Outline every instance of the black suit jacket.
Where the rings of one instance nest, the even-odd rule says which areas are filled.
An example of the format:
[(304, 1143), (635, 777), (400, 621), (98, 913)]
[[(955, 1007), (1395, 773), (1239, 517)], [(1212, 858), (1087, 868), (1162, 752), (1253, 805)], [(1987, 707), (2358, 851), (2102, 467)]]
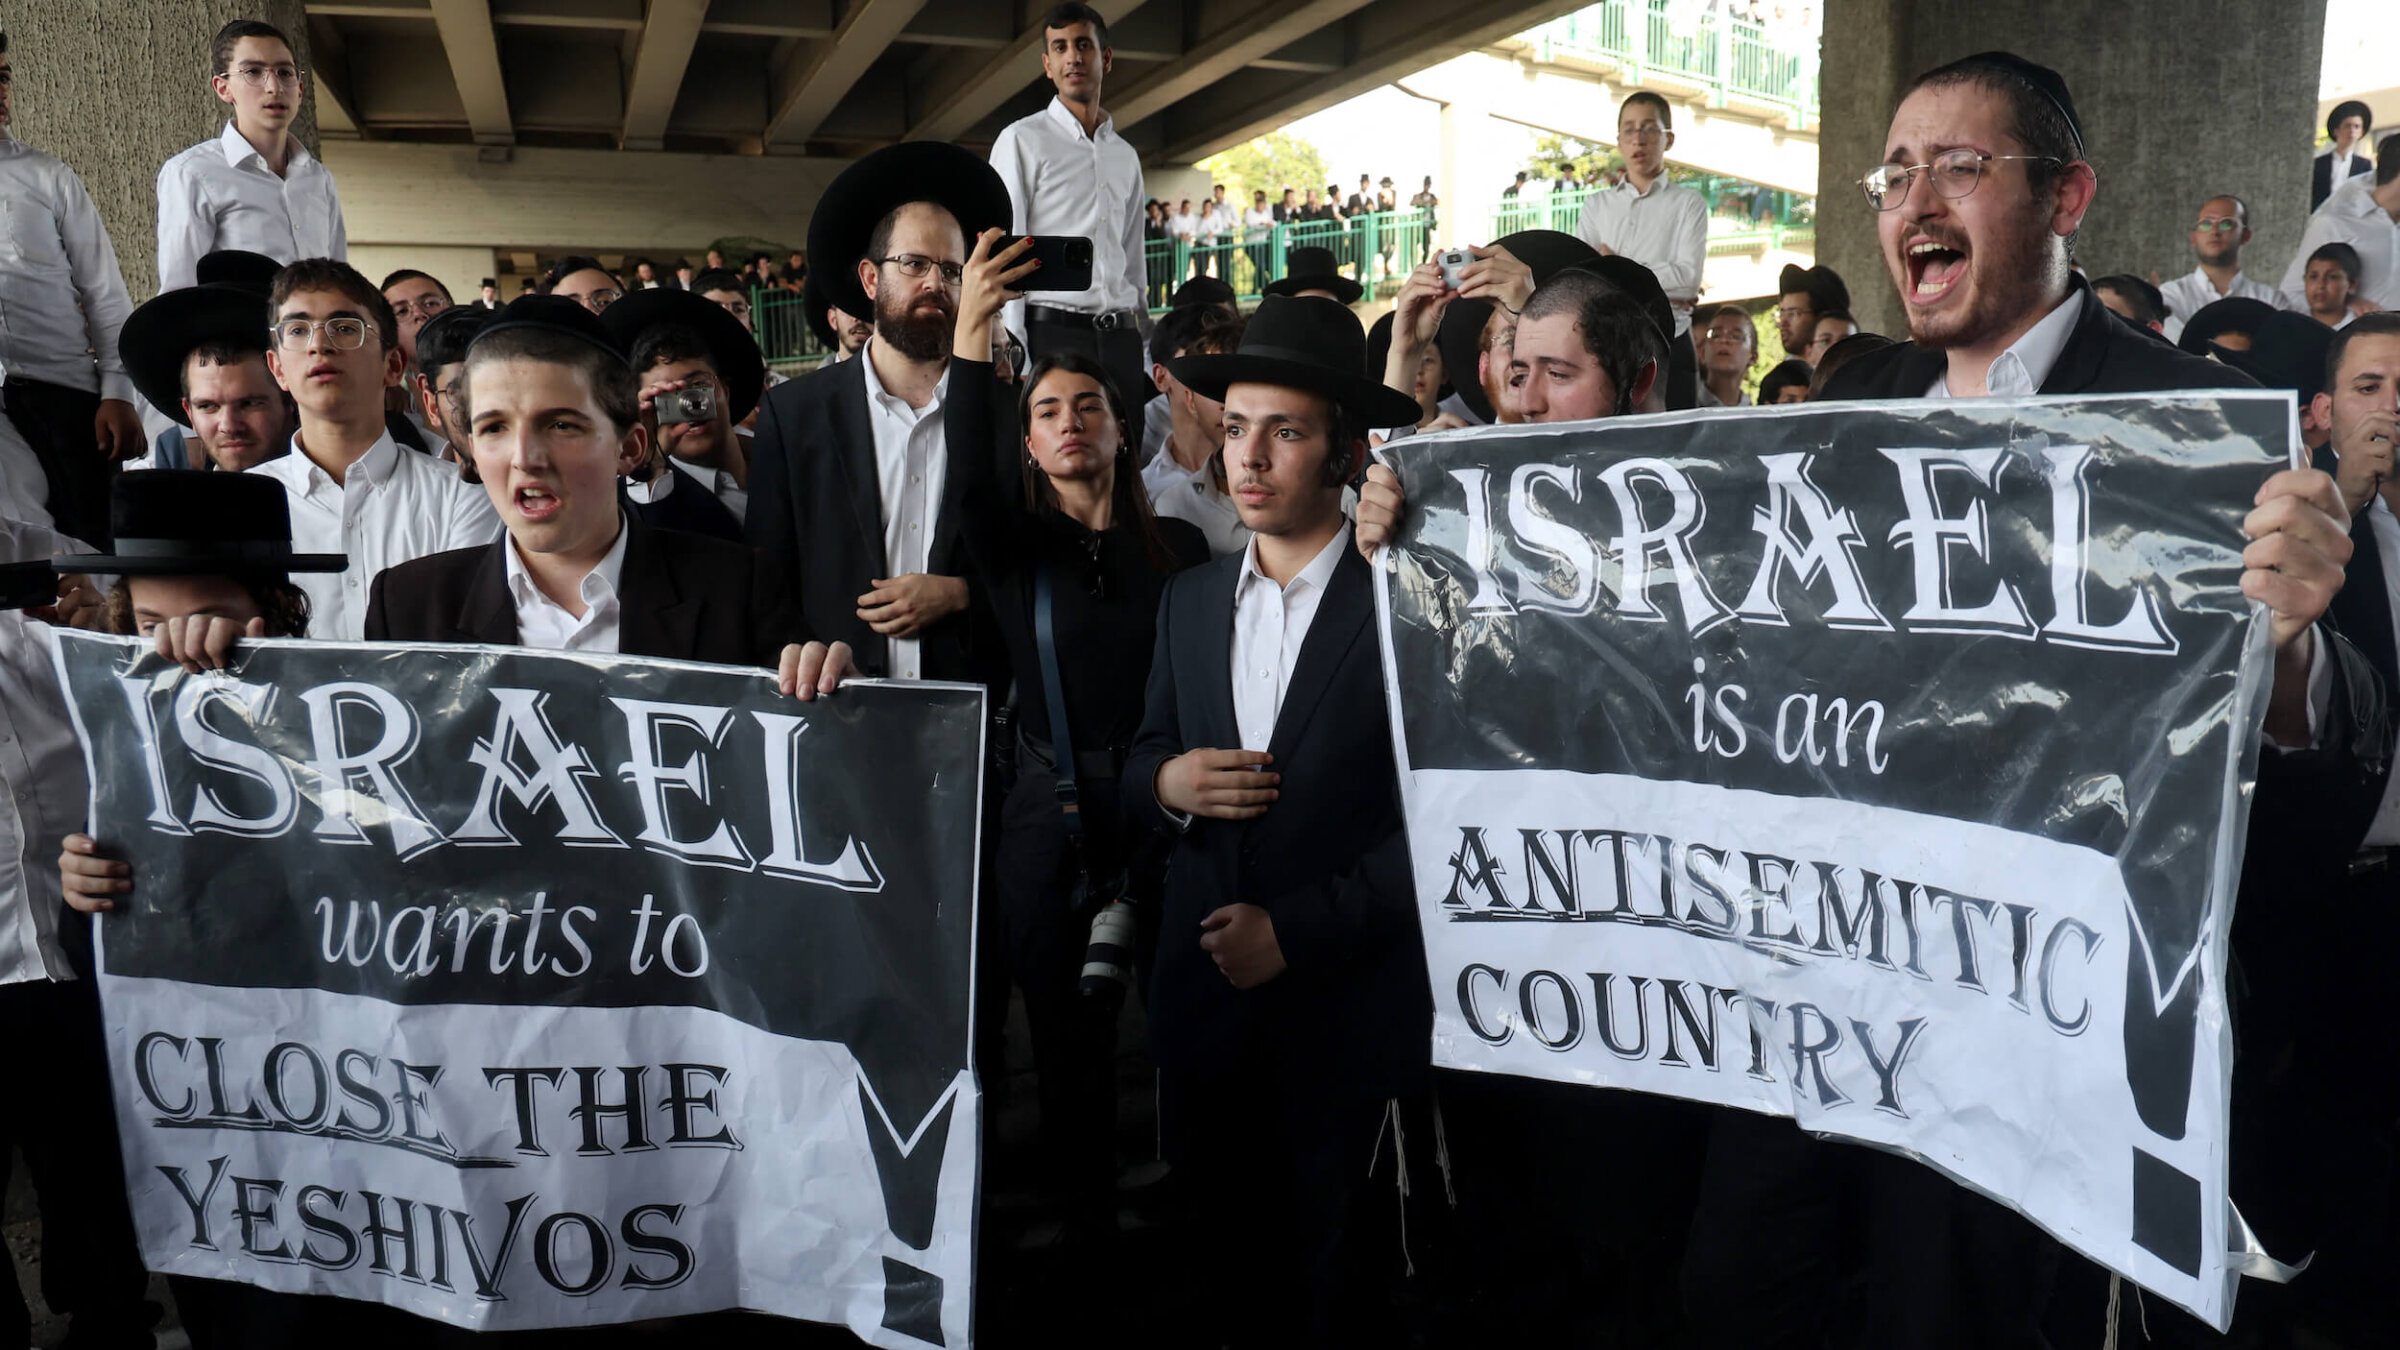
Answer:
[[(2332, 157), (2330, 152), (2320, 152), (2314, 159), (2312, 169), (2311, 210), (2321, 207), (2325, 201), (2340, 184), (2334, 183), (2332, 173)], [(2348, 177), (2355, 177), (2372, 173), (2375, 167), (2373, 161), (2362, 153), (2357, 153), (2351, 158)]]
[[(2133, 393), (2188, 389), (2255, 388), (2258, 382), (2235, 368), (2186, 353), (2117, 319), (2078, 276), (2072, 280), (2071, 301), (2079, 306), (2071, 336), (2039, 391), (2043, 395)], [(1905, 343), (1857, 356), (1833, 375), (1821, 396), (1827, 400), (1921, 398), (1946, 369), (1945, 353)]]
[[(746, 534), (763, 558), (790, 582), (810, 630), (826, 641), (847, 641), (862, 674), (890, 674), (888, 643), (857, 616), (857, 602), (875, 579), (891, 577), (883, 544), (883, 509), (863, 358), (831, 364), (766, 391), (757, 418)], [(991, 481), (983, 466), (964, 462), (971, 454), (989, 454), (989, 446), (961, 446), (949, 437), (944, 496), (936, 516), (928, 569), (933, 575), (962, 576), (968, 554), (963, 537), (976, 527), (974, 485)], [(923, 678), (992, 683), (1006, 659), (973, 618), (973, 606), (922, 631)], [(945, 379), (960, 378), (955, 365)]]
[[(696, 535), (654, 529), (628, 517), (629, 539), (617, 590), (620, 600), (620, 649), (623, 654), (744, 666), (775, 665), (784, 644), (810, 640), (805, 624), (788, 604), (788, 592), (749, 547)], [(373, 582), (363, 636), (369, 640), (521, 646), (514, 605), (505, 578), (506, 535), (490, 544), (429, 555), (385, 570)]]
[[(1185, 829), (1157, 803), (1154, 784), (1161, 763), (1187, 749), (1240, 747), (1230, 681), (1234, 591), (1243, 557), (1235, 554), (1175, 575), (1162, 597), (1143, 720), (1122, 779), (1127, 818), (1174, 834), (1149, 1009), (1154, 1058), (1164, 1072), (1204, 1079), (1226, 1072), (1268, 1073), (1304, 1100), (1381, 1098), (1428, 1069), (1431, 1010), (1373, 619), (1369, 567), (1354, 549), (1345, 549), (1307, 634), (1269, 744), (1281, 794), (1262, 817), (1240, 822), (1196, 818)], [(1289, 968), (1278, 977), (1250, 991), (1235, 991), (1198, 944), (1203, 917), (1236, 901), (1267, 910)]]

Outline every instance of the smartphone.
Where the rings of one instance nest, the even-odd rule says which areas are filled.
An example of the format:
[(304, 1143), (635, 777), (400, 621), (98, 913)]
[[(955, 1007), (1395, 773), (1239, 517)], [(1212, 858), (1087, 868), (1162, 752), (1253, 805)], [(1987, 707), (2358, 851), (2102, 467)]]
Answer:
[[(1088, 238), (1068, 236), (1032, 236), (1033, 247), (1017, 260), (1019, 266), (1029, 260), (1039, 260), (1040, 267), (1013, 284), (1014, 289), (1021, 292), (1044, 291), (1084, 291), (1092, 286), (1094, 258), (1092, 241)], [(1004, 242), (1004, 249), (1016, 241)]]
[(1445, 288), (1454, 291), (1461, 287), (1460, 271), (1477, 260), (1470, 251), (1463, 249), (1453, 249), (1440, 252), (1435, 260), (1439, 268)]
[(656, 419), (659, 424), (680, 423), (706, 423), (714, 420), (717, 414), (716, 391), (713, 387), (699, 386), (660, 395), (654, 401)]

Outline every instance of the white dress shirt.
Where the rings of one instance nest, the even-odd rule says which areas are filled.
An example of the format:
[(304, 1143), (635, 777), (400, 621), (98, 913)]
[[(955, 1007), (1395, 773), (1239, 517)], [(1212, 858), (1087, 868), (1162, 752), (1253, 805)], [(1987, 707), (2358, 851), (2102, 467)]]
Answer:
[[(942, 412), (946, 383), (938, 384), (930, 401), (921, 409), (886, 391), (874, 369), (872, 340), (862, 353), (883, 518), (886, 579), (929, 572), (930, 545), (936, 529), (946, 478), (947, 458)], [(891, 637), (888, 675), (906, 679), (922, 678), (921, 639)]]
[(1169, 237), (1190, 240), (1198, 234), (1203, 218), (1183, 211), (1168, 217), (1165, 223), (1165, 230)]
[(520, 646), (549, 650), (614, 654), (621, 653), (621, 612), (619, 588), (630, 533), (622, 520), (610, 552), (581, 580), (578, 593), (586, 611), (578, 618), (541, 591), (527, 570), (513, 538), (504, 547), (506, 581), (516, 616)]
[(1704, 378), (1698, 383), (1696, 407), (1738, 407), (1751, 406), (1752, 400), (1747, 391), (1737, 388), (1737, 399), (1731, 404), (1725, 403), (1715, 395)]
[(1662, 174), (1646, 193), (1635, 190), (1629, 179), (1611, 188), (1593, 192), (1585, 199), (1576, 234), (1587, 243), (1628, 257), (1652, 269), (1675, 311), (1678, 333), (1688, 332), (1691, 310), (1699, 295), (1707, 248), (1708, 206), (1699, 192), (1669, 182)]
[(2367, 175), (2348, 179), (2312, 214), (2280, 287), (2294, 309), (2307, 313), (2304, 278), (2309, 256), (2329, 242), (2350, 244), (2360, 254), (2362, 275), (2357, 279), (2356, 295), (2388, 310), (2400, 308), (2400, 224), (2373, 198), (2374, 176)]
[(730, 472), (669, 456), (669, 462), (692, 480), (695, 485), (715, 496), (733, 515), (738, 522), (746, 524), (748, 495)]
[(486, 544), (501, 535), (502, 525), (483, 486), (462, 481), (456, 465), (398, 446), (387, 432), (337, 482), (305, 454), (296, 433), (291, 453), (245, 471), (277, 479), (287, 491), (294, 552), (346, 554), (349, 567), (340, 573), (295, 573), (291, 579), (310, 599), (309, 636), (321, 640), (361, 641), (371, 584), (384, 569), (434, 553)]
[[(2080, 294), (2072, 290), (2063, 301), (1994, 360), (1985, 378), (1989, 397), (2025, 397), (2038, 394), (2072, 334), (2080, 309)], [(1952, 398), (1945, 373), (1935, 379), (1926, 396), (1930, 398)]]
[(1248, 237), (1255, 240), (1268, 238), (1276, 222), (1272, 206), (1254, 206), (1243, 213), (1242, 222), (1249, 232)]
[(260, 253), (283, 263), (314, 257), (347, 258), (346, 232), (335, 184), (330, 172), (295, 139), (284, 175), (279, 177), (229, 120), (219, 137), (192, 147), (168, 160), (157, 177), (159, 268), (161, 291), (195, 285), (198, 258), (214, 250), (239, 249)]
[(1241, 524), (1238, 508), (1229, 495), (1217, 489), (1205, 463), (1199, 470), (1185, 470), (1172, 454), (1161, 452), (1141, 469), (1141, 479), (1157, 517), (1185, 520), (1203, 531), (1211, 558), (1222, 557), (1242, 550), (1251, 538), (1250, 531)]
[[(57, 862), (65, 835), (82, 828), (89, 797), (84, 760), (52, 666), (53, 639), (49, 627), (17, 611), (0, 611), (0, 984), (75, 978), (57, 938), (62, 899)], [(38, 524), (0, 517), (0, 562), (48, 559), (54, 551), (52, 531)]]
[(130, 402), (135, 394), (118, 353), (118, 334), (131, 305), (111, 241), (80, 178), (55, 157), (24, 144), (0, 127), (0, 284), (0, 377), (24, 377)]
[(2197, 267), (2190, 273), (2162, 283), (2160, 291), (2172, 320), (2167, 337), (2171, 341), (2179, 336), (2181, 326), (2200, 308), (2224, 298), (2252, 298), (2281, 310), (2304, 309), (2275, 287), (2237, 272), (2231, 288), (2221, 296), (2205, 271)]
[(1255, 537), (1246, 549), (1235, 591), (1230, 673), (1237, 724), (1243, 749), (1263, 752), (1268, 748), (1291, 678), (1323, 595), (1344, 551), (1351, 547), (1352, 528), (1346, 520), (1335, 536), (1289, 584), (1279, 587), (1259, 570)]
[[(1005, 183), (1013, 205), (1013, 223), (1016, 233), (1089, 238), (1093, 246), (1093, 285), (1082, 292), (1041, 292), (1043, 306), (1094, 314), (1141, 309), (1146, 279), (1143, 252), (1145, 185), (1139, 155), (1114, 129), (1113, 120), (1105, 116), (1090, 136), (1061, 100), (1054, 97), (1041, 111), (1004, 127), (993, 142), (989, 161)], [(1006, 324), (1022, 338), (1025, 332), (1022, 300), (1007, 306)]]

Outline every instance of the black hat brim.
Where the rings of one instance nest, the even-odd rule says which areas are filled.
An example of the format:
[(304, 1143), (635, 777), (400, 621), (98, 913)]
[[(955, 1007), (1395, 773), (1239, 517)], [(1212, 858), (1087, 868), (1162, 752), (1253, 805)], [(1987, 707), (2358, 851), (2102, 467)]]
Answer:
[(801, 300), (807, 325), (821, 346), (829, 353), (839, 350), (839, 336), (835, 328), (825, 317), (829, 306), (821, 290), (817, 272), (813, 268), (802, 283)]
[(629, 356), (644, 331), (663, 325), (681, 325), (697, 333), (710, 350), (711, 362), (725, 386), (732, 421), (739, 424), (755, 409), (764, 389), (766, 367), (753, 333), (720, 304), (692, 292), (662, 288), (632, 291), (607, 307), (599, 316), (602, 324)]
[(56, 603), (57, 597), (58, 574), (47, 560), (0, 563), (0, 610), (17, 610), (43, 607)]
[(277, 559), (261, 559), (217, 552), (197, 544), (188, 552), (172, 556), (97, 554), (61, 556), (52, 560), (52, 568), (59, 574), (110, 574), (126, 576), (225, 575), (264, 573), (335, 573), (348, 570), (347, 555), (296, 553)]
[(1493, 302), (1482, 298), (1456, 298), (1447, 305), (1439, 325), (1437, 340), (1448, 382), (1461, 401), (1486, 425), (1497, 420), (1480, 378), (1481, 335), (1489, 319)]
[(233, 285), (201, 285), (165, 292), (132, 311), (120, 327), (119, 352), (131, 382), (150, 404), (186, 428), (192, 424), (184, 407), (183, 375), (190, 352), (204, 342), (229, 341), (264, 352), (272, 313), (266, 297)]
[(910, 141), (886, 147), (857, 160), (836, 177), (819, 199), (809, 224), (808, 247), (812, 276), (822, 276), (822, 295), (829, 304), (855, 316), (870, 317), (876, 311), (857, 278), (856, 264), (865, 257), (874, 226), (891, 211), (910, 202), (927, 201), (946, 209), (957, 222), (970, 249), (983, 230), (1011, 227), (1014, 211), (1004, 183), (986, 160), (946, 142)]
[(1222, 403), (1232, 384), (1257, 383), (1318, 392), (1353, 413), (1371, 430), (1417, 425), (1423, 413), (1414, 397), (1362, 375), (1352, 375), (1315, 364), (1252, 353), (1187, 355), (1165, 364), (1174, 378), (1204, 397)]
[(1342, 304), (1349, 305), (1357, 303), (1364, 293), (1364, 286), (1356, 280), (1336, 273), (1285, 276), (1274, 281), (1263, 288), (1262, 294), (1268, 296), (1293, 296), (1309, 290), (1323, 290), (1332, 293)]

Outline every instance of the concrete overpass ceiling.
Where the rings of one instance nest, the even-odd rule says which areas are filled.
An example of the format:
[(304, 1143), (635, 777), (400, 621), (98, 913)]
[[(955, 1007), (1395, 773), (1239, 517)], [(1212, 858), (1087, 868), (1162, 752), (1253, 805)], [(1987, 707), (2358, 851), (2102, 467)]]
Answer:
[[(1050, 97), (1037, 56), (1043, 0), (314, 0), (306, 5), (330, 137), (446, 143), (625, 148), (736, 154), (854, 155), (900, 139), (929, 136), (983, 147), (1008, 121), (1039, 109)], [(1366, 90), (1577, 8), (1577, 0), (1100, 0), (1118, 55), (1109, 100), (1125, 136), (1154, 164), (1188, 162)]]

